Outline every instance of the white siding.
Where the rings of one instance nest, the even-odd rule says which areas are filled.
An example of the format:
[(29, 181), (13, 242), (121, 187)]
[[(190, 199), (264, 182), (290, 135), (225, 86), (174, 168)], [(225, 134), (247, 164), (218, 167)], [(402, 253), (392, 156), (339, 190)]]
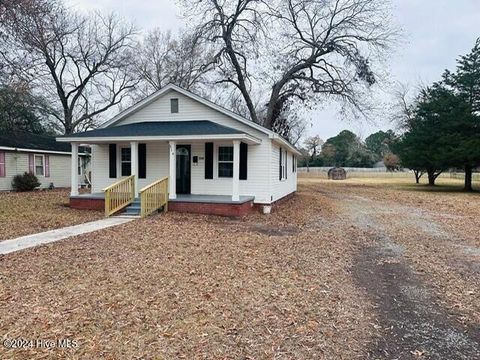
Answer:
[[(173, 90), (166, 93), (161, 97), (147, 106), (134, 113), (114, 125), (121, 125), (139, 122), (154, 121), (179, 121), (206, 120), (218, 123), (222, 125), (240, 130), (259, 138), (268, 139), (268, 136), (264, 133), (238, 121), (203, 104)], [(170, 113), (170, 98), (175, 98), (179, 99), (179, 113)]]
[[(205, 169), (205, 146), (203, 142), (181, 142), (177, 145), (191, 145), (191, 156), (199, 156), (198, 165), (191, 164), (191, 193), (209, 195), (232, 195), (232, 179), (218, 177), (218, 146), (223, 145), (231, 146), (232, 142), (214, 142), (214, 179), (205, 179), (204, 173)], [(255, 202), (268, 203), (270, 198), (270, 193), (268, 185), (268, 165), (268, 148), (269, 142), (259, 145), (248, 145), (247, 180), (240, 180), (240, 195), (255, 196)], [(92, 192), (101, 192), (104, 188), (120, 179), (120, 148), (130, 144), (117, 144), (117, 178), (109, 179), (109, 145), (92, 145)], [(164, 176), (168, 176), (168, 142), (148, 142), (146, 147), (147, 157), (147, 179), (139, 179), (139, 187), (141, 188)]]
[[(275, 148), (278, 156), (278, 148), (273, 147), (272, 140), (262, 132), (238, 121), (199, 102), (173, 90), (166, 93), (160, 98), (114, 125), (121, 125), (138, 122), (153, 121), (173, 121), (206, 120), (237, 129), (253, 136), (261, 140), (261, 145), (248, 145), (248, 175), (247, 180), (240, 180), (240, 195), (255, 196), (255, 203), (270, 203), (296, 190), (296, 175), (292, 176), (291, 162), (292, 154), (289, 152), (289, 173), (288, 180), (278, 185), (278, 157), (275, 162)], [(214, 142), (214, 179), (204, 179), (204, 142), (178, 142), (178, 144), (191, 145), (192, 155), (200, 157), (198, 165), (191, 164), (191, 194), (220, 195), (232, 195), (232, 179), (218, 178), (217, 157), (219, 145), (232, 145), (232, 141)], [(92, 173), (93, 191), (97, 192), (120, 179), (120, 168), (119, 164), (120, 150), (117, 148), (117, 179), (109, 179), (109, 162), (108, 144), (92, 146)], [(147, 179), (140, 179), (140, 188), (164, 176), (168, 176), (168, 142), (148, 142), (147, 147)], [(170, 109), (170, 98), (179, 98), (179, 112), (171, 114)], [(129, 143), (123, 145), (128, 147)]]
[[(113, 179), (109, 178), (109, 145), (92, 145), (92, 192), (100, 192), (106, 187), (121, 179), (120, 158), (120, 147), (130, 147), (129, 143), (125, 144), (119, 143), (117, 146), (117, 178)], [(163, 177), (168, 176), (168, 143), (164, 142), (152, 142), (147, 144), (147, 179), (139, 179), (139, 189)]]
[[(279, 166), (280, 148), (278, 145), (272, 144), (271, 171), (271, 178), (272, 197), (273, 195), (272, 201), (276, 201), (297, 190), (297, 172), (293, 172), (292, 162), (293, 160), (293, 154), (289, 151), (287, 151), (287, 178), (280, 180), (279, 173)], [(283, 150), (287, 150), (284, 147)]]
[[(37, 176), (42, 188), (48, 188), (51, 182), (56, 187), (70, 187), (71, 165), (71, 160), (70, 155), (44, 154), (49, 156), (50, 176), (51, 177)], [(12, 190), (11, 183), (15, 175), (24, 173), (29, 171), (28, 160), (29, 153), (19, 152), (9, 152), (5, 152), (6, 168), (6, 177), (0, 177), (0, 190)]]

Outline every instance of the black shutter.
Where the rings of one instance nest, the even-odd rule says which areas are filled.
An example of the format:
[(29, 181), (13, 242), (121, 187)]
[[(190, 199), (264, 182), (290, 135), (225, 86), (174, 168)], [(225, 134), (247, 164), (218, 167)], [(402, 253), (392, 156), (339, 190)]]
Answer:
[(138, 158), (139, 174), (139, 178), (144, 179), (147, 177), (146, 160), (146, 144), (139, 144), (138, 147)]
[(209, 142), (205, 144), (205, 179), (213, 179), (213, 143)]
[(116, 144), (109, 144), (109, 178), (117, 178), (117, 151)]
[(240, 164), (239, 179), (242, 180), (247, 180), (247, 173), (248, 149), (248, 145), (245, 143), (241, 142), (240, 145)]
[(282, 180), (282, 150), (283, 149), (279, 148), (279, 180)]

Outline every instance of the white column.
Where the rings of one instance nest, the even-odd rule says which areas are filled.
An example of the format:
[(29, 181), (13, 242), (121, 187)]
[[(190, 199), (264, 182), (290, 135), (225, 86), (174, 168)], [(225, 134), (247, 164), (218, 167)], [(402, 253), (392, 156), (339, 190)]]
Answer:
[(176, 142), (174, 141), (170, 141), (169, 144), (169, 178), (168, 182), (169, 186), (169, 199), (176, 199)]
[(78, 144), (76, 143), (71, 143), (71, 192), (71, 196), (75, 196), (78, 195)]
[(139, 196), (139, 191), (138, 170), (138, 142), (132, 142), (130, 143), (131, 151), (131, 175), (134, 175), (135, 185), (134, 192), (135, 198)]
[(233, 143), (233, 169), (232, 190), (232, 201), (239, 201), (239, 172), (240, 150), (240, 141), (238, 140), (234, 140)]

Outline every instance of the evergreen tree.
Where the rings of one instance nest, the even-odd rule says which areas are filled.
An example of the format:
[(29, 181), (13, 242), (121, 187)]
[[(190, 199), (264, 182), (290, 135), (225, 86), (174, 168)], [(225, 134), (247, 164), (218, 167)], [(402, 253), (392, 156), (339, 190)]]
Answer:
[(427, 172), (430, 185), (434, 185), (439, 174), (446, 169), (457, 166), (475, 158), (477, 155), (468, 148), (475, 142), (476, 123), (476, 119), (472, 116), (470, 104), (462, 97), (445, 87), (443, 83), (436, 83), (432, 87), (425, 89), (417, 100), (413, 118), (407, 123), (407, 130), (396, 144), (392, 145), (393, 151), (400, 156), (403, 166), (410, 168), (419, 172), (423, 171)]
[(469, 54), (462, 56), (457, 60), (457, 67), (455, 72), (445, 71), (443, 76), (445, 84), (468, 104), (471, 117), (458, 119), (460, 122), (455, 134), (449, 134), (449, 136), (456, 139), (457, 145), (452, 150), (452, 158), (455, 158), (460, 162), (456, 164), (463, 167), (465, 171), (465, 183), (464, 188), (467, 192), (472, 190), (472, 176), (473, 168), (480, 164), (480, 80), (480, 37), (476, 42), (475, 46)]

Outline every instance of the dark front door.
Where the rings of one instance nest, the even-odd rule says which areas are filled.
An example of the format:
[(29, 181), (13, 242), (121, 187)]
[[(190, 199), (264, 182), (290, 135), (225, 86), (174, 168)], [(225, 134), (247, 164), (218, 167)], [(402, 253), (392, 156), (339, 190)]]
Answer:
[(190, 194), (191, 190), (191, 166), (190, 162), (191, 156), (191, 145), (177, 145), (176, 154), (176, 194)]

